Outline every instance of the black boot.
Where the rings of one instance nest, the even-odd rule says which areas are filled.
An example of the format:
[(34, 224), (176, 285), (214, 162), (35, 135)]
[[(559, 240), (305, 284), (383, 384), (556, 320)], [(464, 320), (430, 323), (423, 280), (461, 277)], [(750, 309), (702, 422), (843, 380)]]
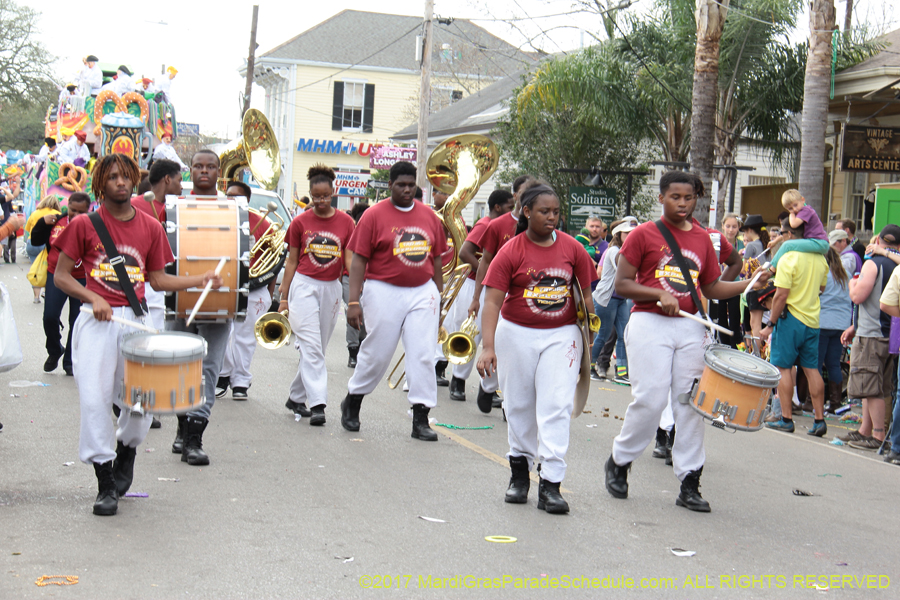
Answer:
[(315, 406), (311, 407), (311, 416), (309, 420), (309, 425), (314, 426), (322, 426), (326, 423), (326, 419), (325, 412), (326, 405), (322, 404)]
[(292, 411), (293, 413), (302, 417), (310, 417), (312, 413), (305, 403), (298, 403), (288, 399), (286, 402), (285, 407)]
[(123, 497), (131, 486), (133, 479), (133, 475), (134, 463), (136, 455), (136, 448), (131, 447), (124, 445), (121, 441), (117, 441), (116, 456), (113, 467), (113, 472), (115, 480), (118, 497)]
[(681, 506), (693, 511), (702, 512), (710, 512), (710, 506), (708, 502), (703, 499), (699, 491), (700, 486), (699, 481), (703, 470), (701, 466), (700, 470), (688, 472), (681, 484), (680, 494), (676, 499), (676, 505)]
[(93, 464), (98, 483), (98, 494), (93, 507), (93, 514), (101, 516), (110, 516), (117, 514), (118, 498), (118, 494), (116, 490), (116, 481), (114, 476), (113, 461), (109, 461), (102, 464)]
[(411, 437), (425, 441), (437, 441), (438, 437), (436, 432), (429, 426), (429, 408), (422, 404), (413, 404), (413, 420)]
[(161, 422), (157, 417), (153, 416), (152, 419), (151, 425), (151, 429), (160, 429), (161, 427)]
[(460, 401), (466, 401), (465, 384), (466, 384), (465, 380), (452, 376), (449, 385), (449, 396), (451, 400)]
[(43, 366), (43, 370), (48, 373), (54, 371), (58, 366), (59, 362), (62, 357), (61, 354), (57, 356), (48, 356)]
[(675, 426), (673, 425), (672, 430), (668, 434), (668, 440), (666, 446), (666, 451), (665, 464), (669, 466), (673, 466), (672, 452), (672, 448), (673, 448), (676, 430)]
[(632, 463), (621, 466), (617, 465), (613, 460), (611, 454), (605, 466), (605, 482), (607, 491), (615, 498), (624, 499), (628, 497), (628, 488), (627, 475)]
[(349, 392), (341, 404), (341, 424), (346, 430), (355, 432), (360, 430), (359, 414), (362, 400), (364, 396), (361, 394), (349, 394)]
[(667, 454), (666, 449), (668, 442), (668, 432), (662, 428), (658, 428), (656, 434), (656, 444), (651, 457), (658, 458), (666, 458)]
[(477, 405), (480, 411), (486, 414), (490, 413), (492, 408), (493, 394), (484, 391), (480, 384), (476, 400)]
[(202, 448), (202, 436), (208, 424), (208, 419), (197, 417), (187, 417), (185, 427), (183, 449), (181, 460), (191, 465), (198, 466), (207, 465), (210, 463), (209, 458)]
[(559, 492), (560, 482), (551, 482), (541, 478), (539, 484), (539, 494), (537, 508), (551, 514), (565, 514), (569, 512), (569, 506)]
[(348, 368), (355, 368), (357, 365), (357, 360), (359, 349), (359, 345), (349, 345), (348, 348), (349, 357), (348, 362)]
[(449, 364), (447, 360), (439, 360), (435, 365), (436, 380), (437, 386), (442, 387), (447, 387), (449, 384), (448, 380), (445, 377), (445, 372), (448, 365)]
[(527, 497), (530, 487), (530, 483), (528, 463), (528, 459), (523, 456), (514, 456), (509, 459), (510, 468), (512, 473), (505, 496), (505, 502), (523, 504), (527, 502)]
[(176, 436), (171, 448), (172, 454), (183, 454), (183, 442), (185, 434), (187, 417), (184, 415), (177, 415), (178, 426), (177, 427)]
[[(502, 404), (503, 400), (498, 392), (492, 392), (491, 395), (491, 404), (493, 408), (502, 408)], [(505, 422), (505, 417), (504, 420)]]

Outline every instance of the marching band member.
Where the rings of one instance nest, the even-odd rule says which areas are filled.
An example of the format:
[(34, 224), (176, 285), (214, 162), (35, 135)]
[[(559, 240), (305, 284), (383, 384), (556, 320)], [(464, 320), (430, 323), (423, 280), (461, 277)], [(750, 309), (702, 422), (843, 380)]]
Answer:
[[(233, 323), (224, 356), (222, 368), (216, 386), (216, 398), (223, 397), (231, 385), (233, 400), (243, 401), (248, 399), (248, 390), (252, 382), (250, 366), (257, 347), (255, 333), (256, 321), (270, 309), (272, 296), (277, 279), (277, 272), (267, 275), (271, 277), (269, 281), (250, 290), (248, 295), (247, 314), (243, 321)], [(228, 198), (243, 197), (249, 201), (252, 191), (249, 185), (240, 181), (229, 181), (225, 194)], [(267, 223), (260, 224), (261, 217), (250, 212), (248, 220), (255, 243), (264, 235), (267, 227)], [(252, 269), (259, 258), (258, 254), (250, 258)]]
[[(207, 343), (207, 351), (202, 364), (207, 402), (198, 408), (183, 415), (178, 415), (178, 427), (172, 447), (172, 453), (181, 455), (181, 460), (191, 465), (200, 466), (209, 464), (209, 458), (202, 446), (202, 436), (208, 424), (211, 411), (216, 399), (215, 389), (218, 376), (221, 371), (231, 328), (231, 318), (224, 323), (214, 322), (193, 322), (188, 326), (184, 317), (166, 323), (167, 330), (194, 333), (204, 338)], [(194, 154), (191, 161), (191, 177), (193, 185), (192, 196), (219, 196), (216, 186), (219, 175), (219, 159), (217, 154), (209, 149), (201, 149)]]
[[(435, 406), (437, 389), (433, 367), (433, 359), (440, 315), (442, 280), (442, 255), (446, 250), (445, 229), (431, 209), (413, 199), (416, 188), (416, 167), (401, 160), (391, 167), (389, 182), (392, 197), (369, 208), (361, 218), (350, 244), (353, 256), (350, 272), (350, 289), (347, 319), (352, 326), (358, 327), (363, 316), (363, 305), (368, 335), (360, 348), (359, 363), (348, 384), (348, 393), (341, 406), (343, 427), (349, 431), (359, 431), (359, 413), (363, 397), (373, 391), (389, 366), (394, 349), (401, 338), (406, 355), (407, 378), (410, 388), (408, 398), (413, 410), (412, 437), (426, 441), (437, 441), (437, 434), (429, 427), (428, 416), (430, 409)], [(365, 277), (365, 293), (360, 297)]]
[[(661, 221), (641, 224), (631, 232), (619, 252), (615, 289), (618, 294), (635, 302), (625, 334), (633, 399), (627, 410), (620, 434), (614, 440), (612, 452), (606, 464), (606, 488), (613, 497), (625, 499), (628, 494), (627, 473), (632, 463), (653, 440), (668, 400), (688, 391), (703, 372), (705, 326), (690, 319), (674, 318), (680, 310), (693, 314), (700, 311), (678, 264), (684, 263), (696, 285), (707, 299), (726, 299), (741, 293), (746, 283), (720, 281), (719, 260), (707, 230), (691, 217), (698, 197), (703, 195), (703, 185), (694, 174), (671, 170), (660, 179), (660, 199), (663, 215)], [(691, 406), (673, 400), (672, 407), (677, 433), (672, 450), (675, 474), (682, 482), (676, 504), (694, 511), (710, 512), (709, 504), (699, 493), (699, 481), (705, 460), (703, 419)], [(680, 250), (673, 248), (658, 227), (665, 227)], [(759, 280), (764, 283), (770, 275), (763, 272)]]
[[(515, 201), (515, 207), (508, 215), (492, 220), (489, 224), (482, 237), (481, 244), (483, 255), (478, 267), (472, 301), (468, 310), (469, 314), (478, 314), (484, 292), (483, 281), (493, 258), (502, 246), (515, 235), (519, 217), (520, 197), (529, 186), (534, 184), (535, 180), (531, 176), (523, 175), (514, 180), (512, 188)], [(478, 408), (484, 413), (490, 413), (493, 406), (500, 408), (500, 403), (497, 397), (498, 383), (495, 375), (481, 380), (476, 401)]]
[[(504, 215), (512, 209), (514, 202), (512, 193), (506, 190), (499, 189), (492, 192), (488, 200), (489, 216), (479, 219), (474, 225), (468, 235), (460, 251), (460, 260), (469, 264), (473, 268), (459, 291), (459, 299), (465, 299), (471, 297), (474, 293), (476, 275), (480, 259), (475, 254), (482, 251), (482, 238), (488, 226), (491, 221)], [(476, 361), (471, 360), (461, 365), (453, 365), (449, 387), (449, 395), (451, 400), (466, 401), (465, 383), (471, 373)], [(453, 307), (455, 314), (453, 321), (458, 328), (467, 316), (468, 309), (462, 302), (456, 301)], [(482, 312), (476, 314), (476, 326), (478, 331), (473, 340), (476, 348), (482, 338)], [(484, 302), (485, 288), (481, 289), (480, 304)]]
[[(437, 386), (442, 387), (446, 387), (450, 384), (446, 378), (446, 372), (449, 362), (443, 352), (442, 344), (439, 342), (436, 346), (434, 361), (436, 382)], [(438, 213), (443, 209), (450, 195), (438, 189), (432, 189), (433, 210)], [(449, 233), (449, 231), (445, 231), (446, 235), (447, 250), (442, 258), (442, 265), (450, 264), (455, 254), (456, 250), (453, 245), (453, 239)], [(444, 324), (448, 331), (455, 331), (458, 327), (461, 321), (455, 322), (456, 316), (453, 310), (445, 317)], [(421, 195), (417, 195), (417, 199), (422, 199)], [(404, 386), (404, 391), (408, 391), (408, 387)]]
[(478, 361), (478, 371), (485, 377), (497, 371), (504, 392), (510, 450), (507, 455), (512, 473), (505, 499), (507, 503), (525, 503), (530, 486), (529, 473), (534, 462), (539, 461), (540, 478), (538, 508), (554, 514), (569, 513), (569, 506), (558, 491), (566, 470), (565, 456), (568, 448), (570, 423), (583, 349), (582, 334), (577, 324), (574, 296), (570, 288), (579, 281), (587, 284), (582, 290), (588, 312), (593, 313), (590, 285), (594, 264), (579, 242), (565, 233), (556, 231), (560, 213), (560, 202), (552, 187), (541, 184), (528, 188), (521, 196), (521, 211), (516, 234), (495, 256), (483, 284), (487, 287), (483, 319), (483, 351)]
[[(357, 359), (360, 345), (366, 336), (365, 323), (360, 323), (359, 329), (353, 327), (348, 324), (345, 327), (345, 338), (348, 349), (348, 368), (355, 368), (357, 364)], [(351, 209), (349, 213), (355, 224), (358, 222), (365, 210), (369, 208), (369, 204), (365, 202), (356, 202)], [(349, 268), (346, 268), (341, 278), (342, 288), (342, 299), (345, 304), (349, 303)], [(304, 197), (308, 203), (309, 199)]]
[[(81, 407), (80, 460), (93, 465), (98, 481), (99, 492), (93, 507), (94, 515), (115, 515), (119, 498), (131, 486), (136, 448), (144, 439), (151, 425), (151, 415), (134, 413), (123, 406), (120, 399), (124, 367), (121, 345), (130, 328), (109, 322), (112, 316), (134, 321), (142, 321), (130, 307), (126, 294), (91, 219), (85, 216), (72, 220), (57, 240), (59, 252), (54, 281), (61, 291), (92, 307), (93, 315), (81, 314), (76, 321), (73, 336), (73, 360)], [(150, 281), (156, 290), (174, 291), (203, 286), (210, 280), (217, 289), (222, 280), (212, 272), (190, 277), (178, 277), (167, 274), (163, 268), (174, 259), (162, 227), (153, 219), (130, 205), (131, 192), (141, 179), (138, 165), (128, 156), (116, 153), (102, 157), (93, 173), (92, 190), (101, 203), (98, 213), (120, 255), (128, 266), (129, 280), (139, 301), (143, 304), (145, 283)], [(80, 285), (72, 276), (73, 265), (80, 260), (85, 266), (86, 286)], [(110, 414), (113, 403), (120, 405), (117, 428), (111, 423)]]
[(349, 269), (352, 255), (347, 247), (356, 226), (351, 216), (332, 207), (334, 171), (325, 165), (315, 164), (308, 171), (312, 210), (307, 210), (293, 220), (288, 230), (287, 239), (290, 250), (286, 260), (282, 288), (289, 291), (281, 299), (279, 311), (289, 310), (288, 316), (301, 355), (297, 373), (291, 385), (290, 396), (285, 406), (301, 415), (301, 405), (307, 405), (311, 413), (309, 422), (310, 426), (320, 426), (326, 423), (325, 411), (327, 399), (327, 372), (324, 353), (336, 324), (342, 296), (341, 277), (345, 267)]

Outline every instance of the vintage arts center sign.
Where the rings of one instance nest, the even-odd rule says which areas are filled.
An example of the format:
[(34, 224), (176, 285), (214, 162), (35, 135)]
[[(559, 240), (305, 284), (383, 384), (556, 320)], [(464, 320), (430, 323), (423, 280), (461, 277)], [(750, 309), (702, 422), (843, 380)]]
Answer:
[(878, 172), (885, 173), (900, 173), (900, 128), (867, 127), (863, 126), (844, 126), (842, 139), (841, 170), (846, 171)]

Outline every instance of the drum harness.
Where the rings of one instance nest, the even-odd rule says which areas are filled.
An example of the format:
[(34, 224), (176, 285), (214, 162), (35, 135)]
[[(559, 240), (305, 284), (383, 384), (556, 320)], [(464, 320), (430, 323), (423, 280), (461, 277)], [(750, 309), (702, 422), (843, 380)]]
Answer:
[(125, 267), (125, 259), (118, 251), (98, 211), (89, 214), (90, 220), (104, 248), (110, 263), (113, 267), (120, 285), (134, 314), (143, 321), (144, 314), (149, 311), (145, 302), (139, 301), (132, 283)]

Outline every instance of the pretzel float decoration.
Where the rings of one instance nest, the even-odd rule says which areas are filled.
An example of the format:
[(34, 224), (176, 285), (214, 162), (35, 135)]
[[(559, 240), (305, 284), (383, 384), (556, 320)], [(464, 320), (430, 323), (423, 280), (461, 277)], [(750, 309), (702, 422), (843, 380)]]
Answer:
[(63, 163), (59, 168), (59, 177), (52, 185), (59, 185), (71, 192), (79, 192), (83, 190), (87, 182), (88, 176), (87, 172), (84, 168), (75, 166), (71, 163)]
[(145, 125), (148, 123), (149, 115), (149, 107), (145, 98), (140, 94), (136, 92), (128, 92), (122, 96), (121, 100), (124, 106), (123, 112), (128, 112), (127, 109), (130, 104), (135, 103), (140, 107), (140, 119)]
[(107, 101), (114, 102), (117, 112), (127, 112), (127, 108), (122, 99), (113, 90), (103, 90), (98, 95), (95, 102), (93, 119), (95, 123), (94, 135), (98, 137), (101, 133), (101, 121), (103, 117), (103, 109)]

